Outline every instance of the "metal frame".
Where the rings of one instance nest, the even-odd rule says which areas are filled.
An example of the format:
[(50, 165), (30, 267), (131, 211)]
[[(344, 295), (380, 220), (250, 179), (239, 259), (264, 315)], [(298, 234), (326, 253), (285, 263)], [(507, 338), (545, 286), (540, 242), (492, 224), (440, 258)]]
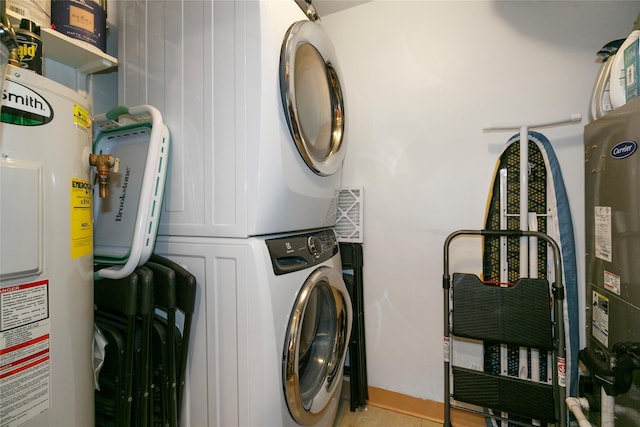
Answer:
[[(554, 298), (553, 309), (554, 346), (553, 354), (552, 381), (554, 389), (554, 402), (556, 417), (561, 427), (566, 426), (567, 418), (567, 412), (564, 402), (566, 395), (566, 390), (560, 374), (566, 355), (564, 328), (564, 314), (563, 310), (564, 290), (562, 279), (562, 270), (561, 253), (559, 247), (555, 241), (545, 233), (535, 231), (513, 230), (459, 230), (450, 234), (445, 240), (444, 247), (443, 281), (444, 307), (444, 401), (445, 408), (444, 421), (444, 427), (451, 426), (451, 408), (487, 415), (482, 412), (464, 407), (451, 405), (452, 394), (451, 389), (451, 356), (453, 352), (453, 338), (451, 320), (452, 279), (449, 270), (449, 254), (451, 241), (459, 237), (507, 237), (524, 239), (535, 238), (544, 240), (551, 249), (554, 257), (554, 281), (552, 285), (552, 293)], [(491, 415), (493, 419), (504, 420), (503, 416)]]

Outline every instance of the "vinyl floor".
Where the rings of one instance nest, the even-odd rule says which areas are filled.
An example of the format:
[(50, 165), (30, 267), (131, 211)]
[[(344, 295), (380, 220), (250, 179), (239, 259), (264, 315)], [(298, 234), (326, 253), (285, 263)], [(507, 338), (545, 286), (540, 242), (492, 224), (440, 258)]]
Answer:
[(365, 409), (351, 412), (348, 397), (343, 396), (341, 399), (334, 427), (442, 427), (442, 424), (428, 420), (368, 405)]

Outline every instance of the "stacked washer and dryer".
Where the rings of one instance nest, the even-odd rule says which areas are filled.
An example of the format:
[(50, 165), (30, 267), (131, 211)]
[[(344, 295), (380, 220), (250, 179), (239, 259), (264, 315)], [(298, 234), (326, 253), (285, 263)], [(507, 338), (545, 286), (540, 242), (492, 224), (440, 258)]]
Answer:
[(284, 1), (232, 1), (184, 0), (177, 2), (119, 2), (119, 79), (120, 101), (127, 105), (151, 104), (161, 110), (172, 137), (172, 151), (155, 253), (167, 256), (187, 268), (198, 280), (197, 306), (182, 418), (185, 426), (332, 426), (336, 415), (352, 321), (351, 301), (343, 280), (339, 249), (334, 229), (346, 142), (346, 132), (341, 77), (332, 44), (306, 2)]

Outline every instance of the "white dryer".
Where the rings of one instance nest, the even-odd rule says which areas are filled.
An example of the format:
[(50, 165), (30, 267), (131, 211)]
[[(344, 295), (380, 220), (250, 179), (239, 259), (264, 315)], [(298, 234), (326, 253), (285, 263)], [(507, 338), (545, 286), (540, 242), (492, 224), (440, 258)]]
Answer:
[(341, 185), (343, 159), (346, 151), (347, 131), (341, 74), (333, 45), (319, 23), (310, 20), (294, 0), (248, 1), (181, 0), (174, 2), (146, 2), (144, 8), (137, 2), (118, 2), (121, 9), (119, 60), (120, 102), (126, 105), (151, 104), (160, 110), (172, 136), (172, 151), (159, 234), (222, 237), (245, 237), (333, 226), (336, 219), (336, 198)]
[(300, 233), (245, 238), (158, 237), (156, 252), (172, 259), (185, 267), (197, 278), (198, 288), (185, 396), (183, 419), (186, 426), (332, 426), (336, 415), (342, 384), (342, 373), (352, 325), (352, 310), (349, 296), (343, 280), (339, 249), (334, 231), (329, 228)]

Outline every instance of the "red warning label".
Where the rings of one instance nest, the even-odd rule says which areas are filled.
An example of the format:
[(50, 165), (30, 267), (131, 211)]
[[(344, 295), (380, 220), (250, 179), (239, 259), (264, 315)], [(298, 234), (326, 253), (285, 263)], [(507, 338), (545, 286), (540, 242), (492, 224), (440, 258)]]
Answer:
[(565, 358), (561, 357), (558, 357), (557, 361), (558, 377), (558, 384), (562, 387), (566, 387), (566, 362)]
[(49, 408), (50, 382), (50, 323), (48, 309), (48, 280), (39, 281), (0, 288), (0, 426), (18, 426)]

